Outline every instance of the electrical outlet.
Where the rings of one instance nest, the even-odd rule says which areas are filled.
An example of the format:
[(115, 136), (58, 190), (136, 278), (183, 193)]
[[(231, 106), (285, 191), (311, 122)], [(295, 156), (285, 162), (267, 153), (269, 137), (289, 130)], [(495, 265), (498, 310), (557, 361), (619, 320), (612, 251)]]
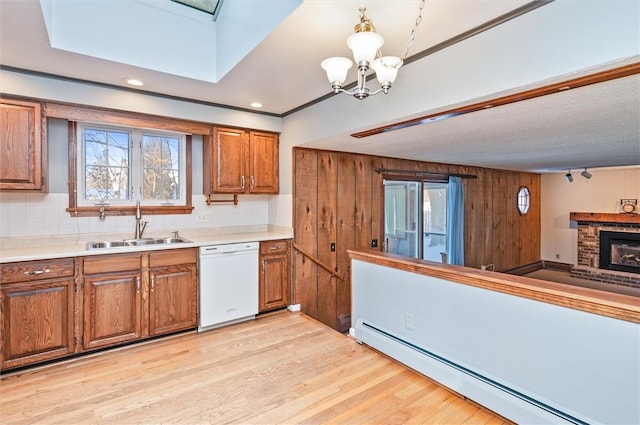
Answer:
[(371, 242), (371, 248), (377, 248), (378, 246), (378, 239), (372, 239)]
[(207, 222), (211, 221), (211, 213), (209, 212), (199, 212), (197, 218), (198, 222)]
[(411, 330), (415, 329), (414, 328), (414, 318), (413, 314), (409, 312), (405, 312), (405, 328)]
[(558, 253), (555, 254), (555, 259), (560, 259), (560, 254)]

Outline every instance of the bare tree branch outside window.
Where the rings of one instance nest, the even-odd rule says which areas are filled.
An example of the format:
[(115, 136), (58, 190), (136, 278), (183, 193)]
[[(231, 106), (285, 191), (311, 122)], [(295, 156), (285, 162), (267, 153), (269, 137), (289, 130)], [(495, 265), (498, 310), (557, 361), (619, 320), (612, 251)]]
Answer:
[(175, 200), (180, 198), (180, 145), (181, 139), (177, 137), (158, 136), (145, 134), (142, 139), (143, 161), (143, 199), (162, 200)]
[(84, 133), (85, 174), (85, 199), (98, 201), (119, 200), (129, 199), (129, 170), (130, 134), (126, 132), (87, 128)]

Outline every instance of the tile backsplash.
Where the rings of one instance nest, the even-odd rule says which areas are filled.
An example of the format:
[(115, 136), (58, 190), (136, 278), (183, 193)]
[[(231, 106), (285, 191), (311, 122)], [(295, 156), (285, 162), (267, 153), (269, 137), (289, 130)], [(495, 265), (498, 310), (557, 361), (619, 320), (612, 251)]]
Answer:
[[(68, 205), (68, 193), (21, 193), (1, 192), (0, 197), (0, 237), (13, 237), (122, 232), (134, 231), (134, 216), (108, 216), (103, 222), (96, 217), (85, 217), (73, 218), (64, 210)], [(194, 213), (187, 215), (151, 215), (143, 216), (143, 220), (148, 222), (147, 231), (152, 233), (158, 230), (176, 230), (189, 228), (268, 224), (270, 195), (259, 196), (240, 196), (238, 205), (228, 204), (218, 204), (207, 207), (204, 195), (193, 195)]]

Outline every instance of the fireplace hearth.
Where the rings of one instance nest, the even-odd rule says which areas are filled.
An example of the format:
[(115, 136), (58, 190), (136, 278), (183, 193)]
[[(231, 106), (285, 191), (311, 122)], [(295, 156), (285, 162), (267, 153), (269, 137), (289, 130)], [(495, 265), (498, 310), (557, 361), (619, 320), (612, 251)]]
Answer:
[(599, 244), (600, 251), (599, 268), (607, 270), (614, 270), (635, 273), (640, 273), (640, 233), (622, 232), (600, 231)]

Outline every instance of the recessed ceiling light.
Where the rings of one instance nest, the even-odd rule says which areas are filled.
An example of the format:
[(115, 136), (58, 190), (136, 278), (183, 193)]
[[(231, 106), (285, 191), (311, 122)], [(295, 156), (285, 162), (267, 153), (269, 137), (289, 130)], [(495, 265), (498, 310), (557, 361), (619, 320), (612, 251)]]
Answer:
[(263, 105), (261, 103), (257, 102), (254, 102), (250, 104), (251, 107), (256, 108), (261, 108)]
[(126, 83), (133, 86), (143, 86), (144, 84), (141, 80), (135, 79), (125, 79)]

